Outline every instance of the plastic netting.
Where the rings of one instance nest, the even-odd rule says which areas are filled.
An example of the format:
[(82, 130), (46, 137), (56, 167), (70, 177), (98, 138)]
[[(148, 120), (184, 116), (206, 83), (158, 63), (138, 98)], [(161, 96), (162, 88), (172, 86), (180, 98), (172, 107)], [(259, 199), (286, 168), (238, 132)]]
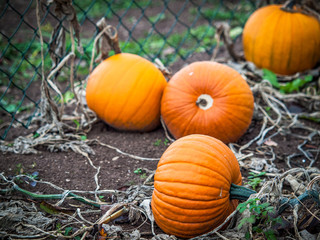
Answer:
[[(216, 45), (215, 35), (216, 31), (216, 24), (220, 22), (228, 22), (231, 27), (230, 35), (232, 39), (236, 39), (241, 34), (243, 25), (249, 16), (256, 8), (256, 1), (243, 0), (237, 1), (220, 1), (216, 0), (202, 1), (193, 1), (183, 0), (167, 1), (135, 0), (131, 1), (87, 0), (74, 0), (73, 4), (80, 27), (80, 38), (76, 38), (79, 48), (76, 52), (75, 80), (81, 82), (89, 73), (90, 58), (94, 40), (99, 31), (97, 23), (104, 16), (108, 24), (110, 24), (118, 29), (121, 51), (138, 54), (152, 61), (159, 57), (165, 66), (170, 68), (179, 62), (180, 65), (187, 62), (189, 58), (195, 54), (211, 56)], [(36, 0), (16, 1), (8, 1), (2, 3), (0, 7), (0, 44), (1, 48), (0, 67), (0, 139), (6, 139), (13, 126), (23, 126), (28, 128), (32, 120), (39, 112), (41, 76), (41, 46), (36, 19)], [(60, 29), (64, 29), (66, 33), (70, 33), (69, 29), (64, 20), (72, 15), (67, 14), (60, 16), (56, 12), (55, 1), (41, 1), (41, 29), (44, 39), (44, 67), (46, 74), (67, 54), (71, 47), (70, 37), (62, 35)], [(58, 82), (68, 95), (68, 77), (70, 73), (70, 66), (66, 65), (55, 76)], [(59, 47), (61, 38), (66, 39), (64, 48)], [(60, 99), (57, 95), (55, 99), (59, 104)]]

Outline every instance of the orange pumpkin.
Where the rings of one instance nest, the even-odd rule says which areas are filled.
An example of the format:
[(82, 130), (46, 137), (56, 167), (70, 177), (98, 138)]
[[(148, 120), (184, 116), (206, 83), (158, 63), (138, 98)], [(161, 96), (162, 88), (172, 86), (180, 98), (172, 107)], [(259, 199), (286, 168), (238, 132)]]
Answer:
[(160, 228), (168, 234), (172, 234), (179, 237), (188, 238), (203, 234), (215, 228), (224, 222), (227, 217), (234, 211), (238, 203), (238, 200), (231, 200), (230, 192), (232, 184), (241, 185), (241, 175), (238, 162), (231, 150), (223, 143), (219, 140), (206, 135), (194, 134), (179, 139), (169, 146), (162, 156), (158, 164), (156, 172), (154, 176), (154, 189), (152, 197), (151, 205), (155, 221)]
[(86, 98), (88, 106), (91, 109), (103, 120), (112, 127), (122, 130), (143, 131), (149, 131), (154, 129), (160, 124), (160, 102), (163, 91), (167, 83), (161, 71), (154, 66), (151, 62), (137, 55), (126, 53), (121, 53), (110, 57), (99, 64), (90, 75), (88, 81), (86, 89)]
[(238, 72), (225, 65), (214, 62), (204, 61), (190, 64), (179, 71), (172, 77), (164, 91), (161, 103), (161, 113), (164, 121), (172, 135), (177, 138), (191, 134), (204, 134), (212, 136), (219, 139), (225, 143), (234, 142), (238, 140), (245, 132), (251, 123), (251, 119), (253, 114), (254, 100), (252, 93), (247, 83)]
[(246, 60), (253, 62), (258, 68), (266, 68), (276, 73), (284, 75), (289, 75), (298, 72), (310, 69), (315, 66), (320, 57), (320, 23), (316, 18), (297, 12), (293, 13), (287, 11), (281, 10), (282, 5), (269, 5), (256, 10), (250, 17), (246, 23), (243, 32), (243, 47)]

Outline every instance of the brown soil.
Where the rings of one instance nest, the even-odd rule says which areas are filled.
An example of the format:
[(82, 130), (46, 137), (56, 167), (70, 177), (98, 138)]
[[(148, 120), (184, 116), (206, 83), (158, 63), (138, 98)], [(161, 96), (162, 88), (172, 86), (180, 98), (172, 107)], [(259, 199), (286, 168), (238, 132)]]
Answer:
[[(39, 150), (39, 154), (21, 155), (12, 153), (2, 154), (0, 162), (0, 171), (7, 177), (15, 175), (22, 169), (23, 173), (30, 174), (38, 170), (40, 179), (54, 184), (66, 190), (71, 190), (94, 191), (97, 187), (94, 178), (96, 171), (89, 163), (86, 157), (71, 151), (67, 152), (50, 152), (43, 148)], [(158, 161), (145, 161), (133, 159), (106, 147), (98, 145), (92, 145), (95, 155), (90, 155), (93, 165), (101, 168), (97, 179), (101, 190), (126, 190), (129, 186), (142, 184), (149, 173), (156, 169)], [(142, 157), (151, 158), (160, 158), (168, 146), (163, 143), (166, 138), (164, 131), (161, 127), (151, 132), (146, 133), (126, 132), (117, 131), (100, 121), (94, 125), (92, 130), (88, 135), (88, 139), (98, 138), (101, 142), (114, 146), (124, 152)], [(279, 144), (274, 150), (277, 157), (275, 164), (282, 173), (290, 168), (284, 162), (285, 157), (296, 151), (296, 146), (304, 141), (291, 137), (278, 135), (272, 139)], [(261, 120), (253, 119), (249, 129), (237, 143), (242, 144), (247, 142), (257, 135), (261, 125)], [(44, 184), (39, 184), (33, 187), (24, 183), (20, 183), (21, 186), (31, 191), (43, 194), (56, 193), (63, 193)], [(294, 159), (291, 163), (293, 167), (305, 167), (309, 164), (302, 156)], [(64, 207), (72, 208), (76, 205), (86, 209), (91, 208), (87, 205), (81, 204), (78, 202), (66, 201)], [(131, 230), (140, 225), (140, 220), (136, 225), (132, 226), (127, 223), (116, 223), (124, 229)], [(150, 226), (148, 223), (139, 228), (140, 232), (150, 233)], [(248, 168), (241, 168), (241, 172), (243, 176), (243, 181), (247, 182)], [(104, 211), (99, 214), (90, 215), (89, 219), (93, 222), (100, 218)], [(25, 197), (15, 193), (8, 199), (26, 199)], [(111, 194), (104, 194), (104, 200), (111, 203), (113, 198)], [(137, 174), (133, 172), (140, 168), (145, 174)], [(320, 168), (319, 158), (314, 167)], [(163, 231), (156, 227), (156, 232), (160, 233)], [(89, 198), (94, 199), (94, 195), (88, 195)], [(42, 201), (38, 200), (37, 207)], [(256, 151), (255, 156), (260, 156)], [(319, 138), (316, 144), (319, 144), (320, 140)]]

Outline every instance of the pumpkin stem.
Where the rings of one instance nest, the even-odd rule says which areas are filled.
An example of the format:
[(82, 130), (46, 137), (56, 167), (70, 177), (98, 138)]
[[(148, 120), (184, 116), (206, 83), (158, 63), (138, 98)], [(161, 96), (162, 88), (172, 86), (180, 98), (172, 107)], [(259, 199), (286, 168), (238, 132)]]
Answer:
[(197, 106), (201, 106), (200, 105), (204, 107), (206, 107), (208, 103), (205, 99), (198, 99), (196, 102)]
[(296, 0), (288, 0), (290, 1), (286, 1), (283, 6), (282, 9), (288, 9), (292, 10), (295, 4), (296, 4)]
[(288, 12), (294, 13), (298, 12), (298, 11), (294, 9), (294, 6), (298, 4), (300, 4), (301, 1), (299, 0), (289, 0), (285, 2), (281, 8), (281, 10)]
[(204, 110), (206, 110), (212, 107), (213, 103), (213, 100), (211, 96), (207, 94), (203, 94), (199, 96), (196, 102), (196, 105), (200, 108)]
[[(118, 33), (117, 29), (113, 26), (112, 25), (108, 25), (105, 18), (101, 18), (97, 23), (100, 32), (97, 36), (97, 40), (96, 38), (95, 41), (96, 43), (99, 38), (102, 38), (101, 43), (101, 50), (99, 49), (101, 52), (101, 59), (99, 60), (103, 60), (110, 56), (109, 55), (110, 48), (115, 51), (116, 54), (121, 53), (121, 50), (119, 44)], [(107, 45), (109, 45), (109, 49)]]
[(232, 183), (230, 189), (230, 199), (245, 200), (247, 200), (250, 196), (251, 195), (257, 193), (257, 192), (251, 189), (238, 185)]

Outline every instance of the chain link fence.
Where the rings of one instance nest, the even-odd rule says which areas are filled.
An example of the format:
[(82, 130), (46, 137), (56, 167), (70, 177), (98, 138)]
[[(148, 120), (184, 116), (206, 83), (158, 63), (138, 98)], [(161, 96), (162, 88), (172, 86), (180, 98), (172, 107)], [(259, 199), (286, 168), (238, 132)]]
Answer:
[[(164, 0), (160, 1), (142, 0), (123, 1), (99, 0), (73, 0), (73, 5), (80, 28), (79, 36), (75, 38), (79, 48), (76, 52), (75, 69), (75, 81), (81, 84), (89, 73), (90, 60), (95, 38), (99, 31), (97, 23), (103, 16), (107, 23), (117, 28), (122, 51), (138, 54), (152, 61), (159, 58), (165, 66), (174, 71), (190, 61), (210, 59), (217, 43), (215, 37), (217, 23), (227, 22), (230, 26), (230, 37), (235, 40), (241, 35), (243, 26), (250, 14), (257, 8), (256, 1), (245, 0), (233, 1), (204, 0), (200, 1), (177, 0), (171, 1)], [(0, 37), (1, 54), (0, 63), (0, 138), (6, 140), (12, 137), (10, 133), (17, 125), (28, 128), (39, 111), (42, 60), (41, 62), (41, 46), (37, 24), (35, 0), (18, 1), (2, 0), (0, 8), (0, 24), (1, 28)], [(40, 7), (40, 18), (41, 30), (44, 41), (44, 67), (45, 73), (49, 72), (67, 55), (71, 48), (69, 27), (64, 20), (73, 14), (58, 14), (56, 1), (42, 1)], [(69, 90), (70, 65), (66, 64), (60, 71), (55, 74), (54, 79), (65, 94), (64, 101), (73, 97)], [(53, 99), (59, 103), (59, 95)], [(61, 34), (61, 29), (65, 30), (66, 35)], [(66, 45), (63, 47), (58, 45), (62, 43)]]

